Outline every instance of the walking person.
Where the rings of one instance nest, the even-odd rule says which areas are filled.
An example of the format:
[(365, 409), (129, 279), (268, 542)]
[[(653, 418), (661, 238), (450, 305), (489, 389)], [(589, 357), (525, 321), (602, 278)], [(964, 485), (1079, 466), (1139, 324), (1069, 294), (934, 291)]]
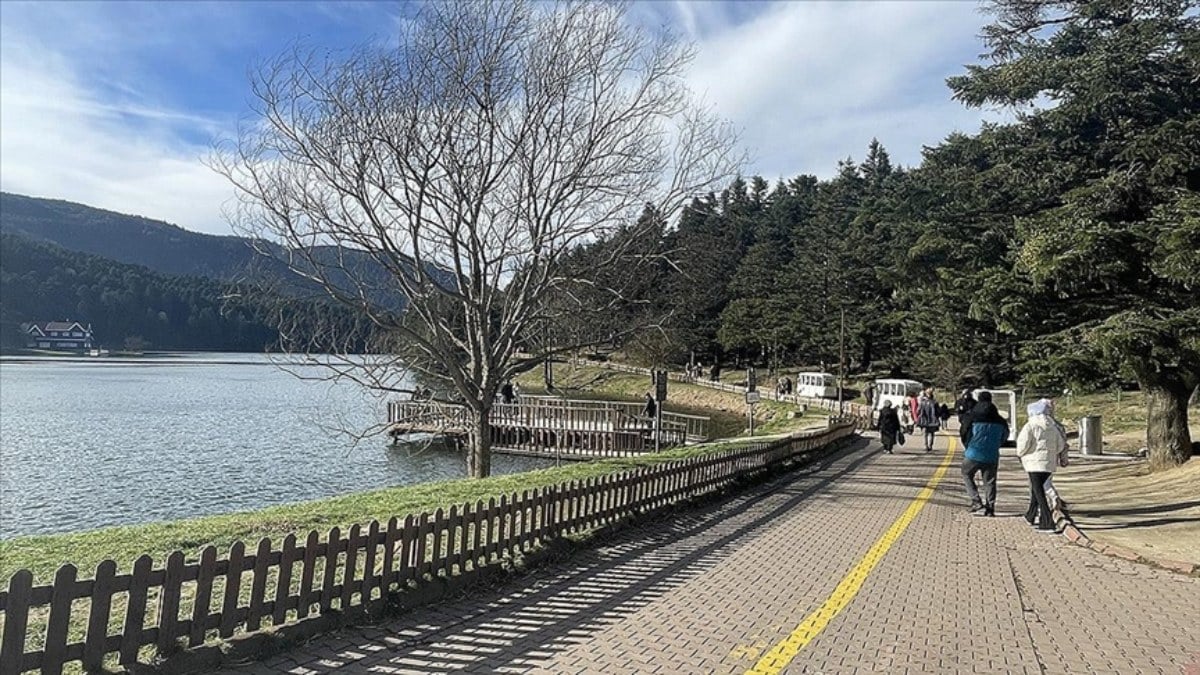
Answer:
[(902, 437), (901, 423), (897, 411), (893, 406), (891, 401), (885, 400), (879, 414), (878, 425), (881, 443), (886, 454), (893, 454), (893, 448)]
[(657, 404), (651, 393), (647, 392), (645, 395), (643, 415), (651, 420), (655, 419), (657, 411)]
[(1053, 403), (1048, 399), (1042, 399), (1027, 405), (1028, 420), (1017, 437), (1017, 451), (1030, 482), (1030, 502), (1025, 515), (1026, 521), (1040, 532), (1057, 533), (1047, 494), (1047, 482), (1066, 456), (1067, 446), (1065, 434), (1052, 415)]
[[(910, 433), (914, 433), (916, 429), (916, 421), (919, 409), (919, 400), (916, 394), (906, 393), (905, 405), (908, 415), (907, 419), (906, 432)], [(921, 395), (924, 395), (922, 390)]]
[[(995, 516), (996, 481), (999, 459), (999, 450), (1003, 441), (1008, 435), (1008, 424), (993, 403), (991, 392), (984, 391), (979, 394), (978, 401), (972, 411), (965, 416), (960, 432), (960, 438), (964, 446), (964, 459), (961, 469), (972, 515)], [(975, 481), (976, 473), (982, 476), (984, 492), (981, 496)]]
[(872, 383), (868, 383), (863, 393), (866, 404), (868, 408), (871, 408), (874, 402), (875, 388), (873, 381)]
[(898, 405), (898, 415), (902, 429), (906, 433), (913, 433), (915, 420), (911, 412), (912, 408), (907, 398), (904, 403)]
[(926, 452), (932, 451), (936, 435), (941, 426), (941, 422), (937, 402), (933, 397), (931, 389), (926, 389), (919, 400), (915, 424), (923, 430), (924, 442)]
[(960, 432), (962, 428), (966, 417), (974, 408), (976, 404), (976, 400), (972, 397), (970, 389), (964, 389), (955, 403), (954, 412), (957, 417)]

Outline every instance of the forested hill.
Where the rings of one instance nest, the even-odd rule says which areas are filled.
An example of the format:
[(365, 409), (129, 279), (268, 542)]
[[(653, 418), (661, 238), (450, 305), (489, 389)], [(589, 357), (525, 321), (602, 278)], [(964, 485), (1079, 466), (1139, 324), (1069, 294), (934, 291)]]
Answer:
[[(270, 296), (243, 293), (231, 284), (194, 276), (167, 276), (140, 266), (117, 263), (102, 257), (69, 251), (44, 241), (35, 241), (22, 235), (0, 232), (0, 345), (8, 349), (25, 347), (25, 339), (19, 328), (22, 322), (69, 319), (92, 324), (97, 345), (119, 350), (128, 343), (156, 349), (197, 349), (231, 351), (263, 351), (276, 343), (277, 331), (265, 320), (272, 315), (263, 309), (271, 304)], [(298, 301), (297, 307), (315, 318), (338, 317), (339, 311), (318, 303)]]
[[(0, 232), (16, 234), (57, 245), (63, 249), (100, 256), (119, 262), (142, 266), (166, 275), (205, 277), (221, 281), (265, 281), (286, 292), (301, 289), (305, 292), (319, 291), (288, 270), (281, 252), (276, 257), (258, 254), (249, 239), (233, 236), (218, 236), (189, 231), (162, 221), (118, 213), (71, 202), (36, 198), (10, 193), (0, 193)], [(367, 293), (380, 305), (395, 308), (403, 307), (405, 300), (396, 290), (388, 272), (367, 255), (353, 250), (317, 247), (313, 259), (329, 264), (326, 270), (333, 282), (355, 290), (346, 273), (372, 289)], [(453, 276), (430, 265), (426, 271), (445, 284), (454, 284)]]
[(246, 240), (241, 237), (208, 235), (189, 231), (162, 221), (99, 209), (71, 202), (36, 198), (10, 193), (0, 193), (0, 232), (22, 234), (29, 238), (55, 244), (65, 249), (105, 257), (119, 262), (140, 265), (167, 275), (200, 276), (225, 280), (237, 278), (250, 264), (254, 254)]

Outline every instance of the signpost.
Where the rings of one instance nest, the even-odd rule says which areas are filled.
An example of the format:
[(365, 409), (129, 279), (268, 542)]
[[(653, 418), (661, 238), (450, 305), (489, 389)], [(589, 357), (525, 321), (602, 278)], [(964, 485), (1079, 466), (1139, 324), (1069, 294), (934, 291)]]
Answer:
[(657, 401), (655, 418), (653, 422), (654, 426), (654, 431), (655, 451), (658, 452), (661, 446), (661, 425), (663, 405), (667, 397), (667, 371), (663, 370), (656, 370), (652, 372), (652, 383), (655, 389), (655, 400)]
[(754, 406), (760, 401), (760, 394), (755, 390), (748, 390), (745, 395), (745, 400), (748, 407), (749, 429), (749, 433), (752, 437), (754, 434)]
[(839, 353), (838, 399), (838, 412), (839, 416), (843, 415), (844, 406), (843, 395), (844, 382), (845, 360), (845, 311), (842, 307), (840, 322)]

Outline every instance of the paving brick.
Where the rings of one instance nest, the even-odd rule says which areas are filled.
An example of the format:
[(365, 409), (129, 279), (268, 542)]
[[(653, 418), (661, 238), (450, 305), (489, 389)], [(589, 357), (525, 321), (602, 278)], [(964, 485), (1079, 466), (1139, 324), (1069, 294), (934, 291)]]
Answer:
[[(742, 673), (827, 599), (845, 575), (909, 505), (936, 469), (942, 453), (879, 454), (876, 444), (861, 444), (828, 461), (820, 470), (794, 474), (698, 510), (661, 518), (506, 586), (474, 593), (457, 602), (419, 610), (377, 626), (345, 630), (309, 643), (300, 651), (229, 672), (329, 671), (331, 662), (347, 662), (338, 672), (623, 673)], [(787, 673), (906, 672), (1074, 673), (1083, 672), (1191, 672), (1200, 662), (1195, 607), (1200, 606), (1200, 579), (1112, 558), (1030, 530), (1021, 517), (1027, 494), (1026, 478), (1012, 458), (1003, 461), (998, 518), (968, 516), (956, 460), (922, 511), (872, 571), (853, 601), (787, 665)]]

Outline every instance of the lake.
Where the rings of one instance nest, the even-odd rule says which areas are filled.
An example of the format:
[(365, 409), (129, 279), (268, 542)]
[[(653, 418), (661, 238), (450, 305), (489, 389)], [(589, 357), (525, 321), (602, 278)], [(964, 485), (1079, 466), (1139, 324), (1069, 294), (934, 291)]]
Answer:
[[(0, 539), (29, 534), (64, 532), (241, 511), (392, 486), (464, 477), (462, 456), (439, 447), (390, 448), (386, 436), (377, 435), (358, 442), (338, 429), (362, 431), (387, 419), (384, 401), (355, 384), (303, 380), (277, 366), (266, 355), (205, 353), (130, 359), (119, 358), (73, 359), (26, 357), (0, 359)], [(495, 455), (493, 473), (509, 473), (551, 466), (547, 460)], [(317, 365), (295, 368), (300, 374), (318, 376), (327, 371)]]

